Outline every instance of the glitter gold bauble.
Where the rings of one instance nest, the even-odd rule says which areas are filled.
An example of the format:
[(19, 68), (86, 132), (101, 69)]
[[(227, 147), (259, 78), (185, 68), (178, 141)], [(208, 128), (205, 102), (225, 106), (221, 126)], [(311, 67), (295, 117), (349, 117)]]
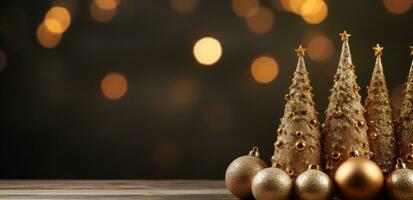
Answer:
[(368, 159), (363, 157), (359, 157), (357, 152), (350, 152), (350, 158), (348, 159), (339, 166), (335, 174), (335, 181), (342, 194), (349, 199), (371, 199), (379, 195), (381, 189), (383, 185), (384, 179), (381, 170), (377, 164), (372, 161)]
[(413, 170), (405, 168), (407, 164), (403, 163), (402, 159), (398, 159), (397, 162), (396, 166), (396, 170), (391, 173), (386, 179), (386, 189), (390, 197), (391, 197), (396, 200), (412, 200), (413, 198)]
[(258, 147), (254, 147), (250, 152), (249, 155), (243, 156), (236, 159), (229, 165), (226, 171), (225, 178), (225, 182), (228, 189), (234, 196), (238, 197), (243, 199), (252, 198), (251, 183), (254, 177), (258, 172), (267, 167), (267, 166), (259, 157)]
[(258, 200), (287, 200), (291, 193), (293, 184), (291, 178), (286, 172), (279, 168), (279, 165), (273, 165), (273, 167), (264, 169), (257, 174), (254, 178), (252, 182), (252, 190), (254, 198)]
[(320, 170), (319, 166), (315, 165), (310, 165), (308, 170), (299, 175), (295, 181), (294, 184), (295, 193), (300, 200), (328, 200), (331, 195), (333, 188), (333, 184), (328, 175)]

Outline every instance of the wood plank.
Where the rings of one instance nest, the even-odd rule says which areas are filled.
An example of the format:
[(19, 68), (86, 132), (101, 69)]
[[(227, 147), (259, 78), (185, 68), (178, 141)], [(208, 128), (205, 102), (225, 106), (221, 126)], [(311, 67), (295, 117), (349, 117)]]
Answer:
[(185, 198), (190, 199), (236, 199), (227, 190), (223, 181), (195, 180), (165, 181), (133, 180), (122, 181), (104, 180), (100, 181), (80, 180), (51, 180), (29, 181), (3, 181), (0, 181), (0, 199), (181, 199)]

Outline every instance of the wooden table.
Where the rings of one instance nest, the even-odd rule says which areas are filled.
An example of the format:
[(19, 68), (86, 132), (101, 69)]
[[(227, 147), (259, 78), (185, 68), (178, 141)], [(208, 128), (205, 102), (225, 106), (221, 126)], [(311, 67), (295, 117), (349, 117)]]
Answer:
[(160, 181), (134, 180), (127, 181), (107, 180), (103, 181), (79, 180), (52, 180), (30, 181), (14, 181), (2, 180), (0, 183), (0, 199), (48, 199), (101, 199), (109, 200), (122, 199), (176, 199), (236, 199), (227, 190), (223, 181), (195, 180), (182, 180)]

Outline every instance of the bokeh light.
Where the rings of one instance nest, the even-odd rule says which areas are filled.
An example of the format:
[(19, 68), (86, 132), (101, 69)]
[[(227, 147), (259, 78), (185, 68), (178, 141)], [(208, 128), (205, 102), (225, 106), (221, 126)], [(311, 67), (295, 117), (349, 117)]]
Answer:
[(104, 10), (113, 10), (117, 8), (119, 1), (120, 0), (94, 0), (95, 3), (98, 8)]
[(319, 62), (328, 60), (330, 58), (334, 55), (335, 49), (333, 42), (328, 38), (326, 36), (320, 35), (312, 38), (311, 39), (306, 46), (307, 46), (308, 51), (307, 52), (308, 57), (311, 59)]
[(72, 17), (77, 13), (79, 6), (79, 0), (55, 0), (52, 2), (52, 6), (54, 7), (57, 6), (66, 8), (68, 10)]
[(57, 46), (61, 40), (62, 34), (61, 34), (50, 32), (48, 28), (47, 29), (45, 23), (41, 23), (38, 27), (37, 29), (37, 33), (36, 35), (39, 42), (43, 47), (48, 48), (53, 48)]
[(384, 7), (385, 7), (387, 11), (393, 14), (403, 14), (407, 12), (412, 7), (413, 1), (413, 0), (383, 0)]
[(7, 64), (7, 57), (4, 51), (2, 50), (0, 50), (0, 72), (2, 72), (5, 68)]
[(222, 55), (222, 47), (219, 41), (216, 39), (212, 37), (206, 37), (202, 38), (196, 42), (193, 48), (193, 53), (195, 57), (198, 62), (204, 65), (211, 65), (215, 63), (219, 60)]
[(322, 0), (308, 0), (303, 3), (303, 4), (301, 8), (301, 14), (304, 21), (310, 24), (318, 24), (324, 21), (326, 18), (328, 14), (328, 7), (326, 3)]
[(298, 15), (300, 15), (302, 4), (303, 6), (304, 0), (287, 0), (287, 3), (282, 3), (285, 4), (286, 4), (286, 9)]
[(199, 3), (199, 0), (170, 0), (171, 8), (176, 12), (182, 14), (188, 14), (193, 13), (196, 9)]
[(269, 32), (272, 28), (274, 24), (274, 15), (271, 9), (264, 7), (260, 7), (260, 9), (252, 16), (246, 19), (246, 22), (249, 29), (251, 31), (254, 33), (261, 34)]
[(274, 80), (277, 76), (279, 72), (279, 68), (277, 63), (275, 59), (271, 57), (266, 56), (262, 56), (257, 58), (253, 61), (253, 62), (251, 66), (251, 73), (254, 79), (258, 82), (264, 84), (269, 83)]
[(58, 6), (54, 7), (52, 7), (47, 13), (45, 17), (44, 22), (47, 28), (50, 32), (60, 34), (66, 31), (69, 26), (71, 22), (71, 16), (69, 12), (66, 8)]
[(260, 2), (257, 0), (232, 0), (232, 8), (234, 12), (237, 16), (244, 17), (250, 17), (256, 14), (260, 7)]
[(115, 15), (117, 11), (117, 10), (116, 6), (115, 8), (110, 10), (102, 9), (99, 7), (97, 5), (95, 1), (92, 1), (90, 5), (90, 13), (93, 19), (97, 21), (97, 22), (101, 22), (103, 23), (111, 21)]
[(124, 96), (128, 89), (128, 85), (127, 80), (124, 75), (123, 75), (119, 73), (109, 73), (102, 79), (101, 84), (101, 89), (104, 96), (108, 99), (112, 100), (116, 100), (121, 98)]
[(187, 76), (183, 76), (177, 78), (171, 82), (168, 86), (166, 93), (167, 96), (165, 102), (168, 110), (172, 112), (183, 112), (189, 110), (197, 102), (200, 97), (200, 84), (198, 80), (192, 77)]

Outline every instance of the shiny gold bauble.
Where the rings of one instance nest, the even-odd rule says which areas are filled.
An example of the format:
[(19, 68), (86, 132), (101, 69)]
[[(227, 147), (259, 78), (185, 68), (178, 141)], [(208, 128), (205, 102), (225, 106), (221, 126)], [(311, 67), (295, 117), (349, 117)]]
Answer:
[(311, 165), (308, 170), (299, 175), (296, 179), (294, 183), (295, 194), (299, 199), (304, 200), (327, 200), (331, 196), (333, 188), (333, 184), (329, 176), (325, 173), (319, 170), (318, 166)]
[(398, 164), (396, 166), (396, 170), (391, 173), (386, 179), (386, 188), (388, 193), (393, 199), (400, 200), (412, 200), (413, 198), (413, 170), (409, 169), (407, 169), (404, 163), (400, 160), (398, 160)]
[(267, 167), (267, 166), (259, 157), (258, 148), (254, 147), (250, 154), (245, 156), (240, 157), (234, 160), (228, 167), (226, 171), (225, 178), (225, 182), (228, 189), (233, 195), (239, 198), (245, 199), (252, 198), (251, 184), (254, 177), (258, 172)]
[(276, 167), (270, 167), (272, 168), (267, 168), (259, 172), (254, 178), (252, 182), (252, 192), (255, 199), (260, 200), (287, 200), (291, 194), (292, 188), (292, 181), (289, 175), (283, 170)]
[(374, 162), (366, 158), (362, 157), (350, 157), (338, 167), (335, 176), (335, 181), (342, 194), (349, 199), (371, 199), (379, 195), (384, 181), (383, 175), (378, 165)]

